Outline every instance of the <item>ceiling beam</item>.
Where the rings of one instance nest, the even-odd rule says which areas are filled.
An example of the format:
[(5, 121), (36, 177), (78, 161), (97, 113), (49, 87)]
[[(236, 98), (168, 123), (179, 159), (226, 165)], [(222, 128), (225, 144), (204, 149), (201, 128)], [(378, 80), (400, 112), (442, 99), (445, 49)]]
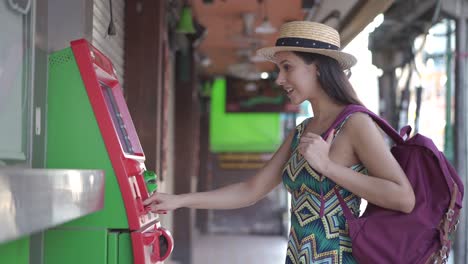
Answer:
[(468, 15), (468, 6), (467, 4), (463, 4), (461, 1), (457, 0), (445, 0), (443, 1), (442, 2), (442, 11), (447, 14), (453, 18), (463, 17), (467, 17)]
[[(380, 40), (383, 41), (388, 40), (401, 33), (406, 28), (411, 24), (414, 24), (416, 20), (422, 16), (429, 10), (435, 6), (438, 0), (414, 0), (410, 1), (405, 1), (403, 5), (401, 0), (395, 9), (396, 10), (390, 10), (388, 17), (392, 22), (392, 26), (387, 28), (384, 35), (381, 37), (385, 38)], [(385, 19), (387, 20), (387, 16)]]
[(342, 27), (340, 31), (341, 37), (341, 43), (342, 47), (346, 46), (349, 42), (367, 26), (377, 15), (386, 11), (390, 7), (394, 0), (368, 0), (361, 4), (359, 9), (345, 19)]

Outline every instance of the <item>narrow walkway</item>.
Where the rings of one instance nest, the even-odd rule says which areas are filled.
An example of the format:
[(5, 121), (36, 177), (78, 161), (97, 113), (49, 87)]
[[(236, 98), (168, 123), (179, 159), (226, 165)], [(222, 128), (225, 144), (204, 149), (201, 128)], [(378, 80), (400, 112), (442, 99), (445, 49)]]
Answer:
[[(198, 239), (194, 241), (193, 256), (193, 264), (285, 264), (287, 241), (286, 237), (270, 236), (245, 236), (223, 235), (200, 235)], [(165, 261), (164, 264), (184, 264), (173, 261)], [(447, 263), (453, 264), (453, 257), (451, 253)]]
[(277, 264), (285, 264), (287, 241), (286, 237), (272, 236), (245, 236), (223, 235), (201, 235), (198, 239), (194, 241), (193, 256), (194, 264), (256, 264), (260, 263)]

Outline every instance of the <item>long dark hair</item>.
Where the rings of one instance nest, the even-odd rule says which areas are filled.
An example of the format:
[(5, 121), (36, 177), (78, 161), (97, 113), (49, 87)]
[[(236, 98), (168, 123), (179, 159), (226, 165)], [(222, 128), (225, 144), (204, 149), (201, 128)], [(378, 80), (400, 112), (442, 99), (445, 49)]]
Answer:
[(317, 63), (319, 75), (317, 79), (327, 95), (338, 103), (345, 105), (352, 104), (363, 105), (361, 101), (358, 98), (354, 89), (348, 79), (348, 77), (339, 64), (338, 61), (330, 57), (314, 53), (293, 51), (293, 53), (302, 59), (307, 64)]

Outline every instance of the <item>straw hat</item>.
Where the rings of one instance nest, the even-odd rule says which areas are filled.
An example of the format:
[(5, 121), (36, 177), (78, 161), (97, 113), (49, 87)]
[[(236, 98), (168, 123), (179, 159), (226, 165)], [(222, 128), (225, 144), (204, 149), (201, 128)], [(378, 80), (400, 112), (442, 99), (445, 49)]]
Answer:
[(280, 29), (279, 36), (276, 42), (275, 46), (262, 48), (257, 50), (257, 54), (264, 57), (268, 60), (273, 61), (275, 53), (282, 51), (295, 51), (315, 53), (327, 56), (337, 60), (343, 69), (349, 69), (358, 61), (353, 55), (340, 51), (340, 37), (338, 32), (333, 28), (323, 24), (309, 21), (294, 21), (283, 24)]

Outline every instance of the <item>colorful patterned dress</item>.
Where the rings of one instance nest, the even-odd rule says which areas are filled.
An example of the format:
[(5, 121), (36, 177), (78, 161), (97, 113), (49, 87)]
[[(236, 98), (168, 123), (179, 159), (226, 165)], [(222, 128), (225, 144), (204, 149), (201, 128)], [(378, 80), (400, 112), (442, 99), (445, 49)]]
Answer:
[[(287, 251), (286, 264), (309, 264), (318, 263), (322, 264), (357, 263), (352, 255), (351, 241), (348, 234), (348, 226), (341, 207), (333, 188), (338, 190), (354, 214), (359, 215), (360, 198), (325, 177), (320, 175), (313, 170), (303, 156), (298, 153), (297, 148), (301, 135), (310, 119), (306, 119), (303, 123), (297, 126), (291, 147), (292, 154), (283, 171), (283, 182), (292, 197), (291, 208), (291, 227)], [(362, 164), (351, 166), (353, 170), (363, 173), (368, 173)], [(346, 120), (335, 129), (337, 135)]]

